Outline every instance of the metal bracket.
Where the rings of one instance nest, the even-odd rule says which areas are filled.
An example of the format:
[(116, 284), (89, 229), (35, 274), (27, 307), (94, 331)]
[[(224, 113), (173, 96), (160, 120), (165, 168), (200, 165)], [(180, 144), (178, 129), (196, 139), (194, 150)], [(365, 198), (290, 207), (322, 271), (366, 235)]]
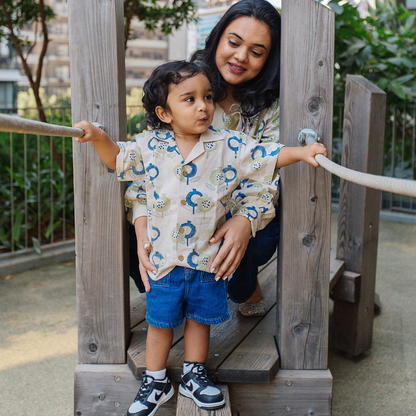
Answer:
[(298, 135), (298, 141), (301, 146), (305, 146), (312, 143), (316, 142), (320, 142), (320, 139), (318, 135), (314, 130), (308, 128), (304, 128), (306, 129), (301, 130)]
[(104, 128), (100, 123), (96, 122), (92, 122), (91, 124), (97, 127), (102, 130), (104, 130)]

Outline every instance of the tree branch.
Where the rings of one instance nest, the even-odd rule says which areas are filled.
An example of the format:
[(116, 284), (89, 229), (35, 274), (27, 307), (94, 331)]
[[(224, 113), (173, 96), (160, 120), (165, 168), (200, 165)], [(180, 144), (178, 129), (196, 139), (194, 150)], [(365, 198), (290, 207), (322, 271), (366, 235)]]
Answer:
[(40, 14), (42, 27), (43, 39), (43, 43), (41, 52), (39, 56), (39, 58), (36, 77), (36, 85), (39, 89), (42, 75), (43, 62), (46, 54), (49, 41), (48, 35), (48, 31), (46, 23), (45, 14), (45, 9), (44, 0), (40, 0), (39, 2)]
[(26, 75), (33, 90), (35, 86), (31, 71), (24, 56), (22, 49), (17, 36), (14, 31), (13, 24), (10, 14), (5, 4), (4, 0), (0, 0), (0, 5), (2, 8), (7, 21), (9, 32), (16, 50), (22, 62), (23, 67)]
[[(131, 22), (132, 19), (134, 14), (134, 10), (137, 3), (137, 0), (131, 0), (129, 11), (129, 12), (126, 19), (125, 28), (125, 51), (127, 48), (127, 43), (129, 38), (129, 34)], [(127, 3), (128, 5), (128, 0), (125, 1), (125, 7)]]

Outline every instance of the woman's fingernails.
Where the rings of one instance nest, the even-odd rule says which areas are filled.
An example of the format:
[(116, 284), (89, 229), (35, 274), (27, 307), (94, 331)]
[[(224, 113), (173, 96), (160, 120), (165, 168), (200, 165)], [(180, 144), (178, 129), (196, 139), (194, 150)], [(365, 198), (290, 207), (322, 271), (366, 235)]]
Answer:
[(211, 268), (210, 273), (214, 273), (215, 269), (216, 268)]
[(218, 281), (220, 280), (220, 276), (215, 276), (215, 280)]
[(215, 240), (215, 238), (212, 238), (208, 241), (211, 243), (213, 243)]

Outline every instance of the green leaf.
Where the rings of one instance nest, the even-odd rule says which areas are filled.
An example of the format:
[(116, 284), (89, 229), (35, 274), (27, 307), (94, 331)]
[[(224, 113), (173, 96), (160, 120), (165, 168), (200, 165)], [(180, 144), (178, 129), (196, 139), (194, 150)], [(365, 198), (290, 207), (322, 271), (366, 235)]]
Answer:
[(391, 58), (387, 59), (387, 61), (397, 66), (401, 66), (403, 63), (402, 58), (396, 57), (395, 58)]
[(36, 252), (40, 255), (42, 254), (40, 242), (37, 238), (33, 237), (32, 238), (33, 248), (34, 248)]
[(356, 59), (357, 65), (361, 66), (367, 62), (372, 51), (372, 47), (373, 46), (369, 45), (367, 46), (359, 52)]
[(413, 58), (406, 56), (401, 57), (402, 60), (404, 65), (409, 68), (414, 69), (412, 68), (416, 68), (416, 60)]
[(390, 83), (390, 87), (391, 91), (401, 99), (404, 100), (406, 99), (406, 96), (402, 86), (399, 84), (395, 82), (391, 82), (393, 83)]
[(382, 78), (378, 81), (377, 85), (380, 89), (385, 90), (389, 82), (388, 78), (382, 77), (384, 78)]
[(396, 79), (395, 82), (401, 84), (403, 84), (415, 78), (414, 74), (409, 74), (402, 76)]

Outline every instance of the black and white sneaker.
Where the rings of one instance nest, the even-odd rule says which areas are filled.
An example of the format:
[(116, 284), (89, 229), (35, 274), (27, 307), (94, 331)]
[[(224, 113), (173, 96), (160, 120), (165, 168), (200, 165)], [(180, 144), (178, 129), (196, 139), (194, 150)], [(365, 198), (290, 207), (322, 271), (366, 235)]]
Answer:
[(174, 390), (167, 376), (164, 380), (156, 380), (151, 376), (145, 375), (139, 390), (134, 401), (128, 409), (127, 416), (152, 416), (156, 414), (158, 407), (169, 400), (174, 395)]
[(203, 364), (199, 363), (194, 363), (192, 368), (187, 374), (182, 374), (179, 389), (180, 394), (194, 400), (198, 407), (205, 410), (213, 410), (222, 408), (225, 404), (225, 400), (222, 393), (209, 378)]

